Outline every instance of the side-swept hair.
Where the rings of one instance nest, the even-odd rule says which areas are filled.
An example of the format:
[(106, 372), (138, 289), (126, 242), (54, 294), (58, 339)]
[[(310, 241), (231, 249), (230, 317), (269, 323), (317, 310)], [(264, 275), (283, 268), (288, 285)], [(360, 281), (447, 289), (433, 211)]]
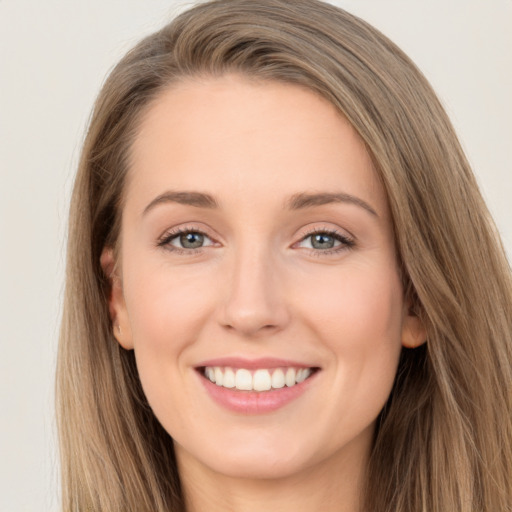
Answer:
[(141, 116), (164, 89), (187, 77), (238, 73), (250, 78), (296, 84), (320, 94), (338, 108), (363, 138), (388, 195), (405, 294), (428, 329), (428, 342), (419, 349), (403, 350), (393, 391), (378, 420), (368, 474), (365, 512), (503, 512), (512, 510), (512, 279), (506, 257), (473, 175), (444, 110), (424, 77), (400, 49), (370, 25), (342, 10), (316, 0), (219, 0), (199, 4), (133, 48), (112, 71), (97, 99), (81, 158), (71, 203), (65, 299), (58, 362), (57, 388), (64, 512), (175, 512), (184, 510), (172, 441), (153, 415), (141, 389), (132, 352), (123, 350), (113, 337), (108, 310), (109, 283), (99, 264), (103, 247), (115, 247), (119, 232), (124, 183), (131, 147)]

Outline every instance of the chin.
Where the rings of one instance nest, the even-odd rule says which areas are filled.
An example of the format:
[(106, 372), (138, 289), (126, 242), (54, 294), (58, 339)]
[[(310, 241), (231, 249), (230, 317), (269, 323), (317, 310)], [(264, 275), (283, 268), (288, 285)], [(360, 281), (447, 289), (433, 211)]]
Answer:
[(225, 456), (214, 461), (203, 461), (214, 471), (227, 477), (232, 478), (251, 480), (277, 480), (291, 477), (296, 474), (300, 473), (308, 467), (307, 461), (300, 459), (291, 459), (280, 454), (275, 454), (271, 457), (260, 453), (254, 453), (250, 457), (245, 454), (242, 457), (235, 453), (234, 456)]
[(254, 431), (238, 436), (232, 432), (224, 438), (209, 439), (192, 445), (190, 451), (180, 445), (177, 450), (178, 459), (194, 459), (202, 466), (217, 474), (223, 475), (229, 478), (263, 480), (273, 480), (289, 478), (300, 474), (324, 460), (330, 458), (337, 449), (332, 446), (322, 447), (314, 439), (303, 436), (299, 439), (292, 435), (285, 435), (281, 432), (278, 436), (272, 436), (272, 432)]

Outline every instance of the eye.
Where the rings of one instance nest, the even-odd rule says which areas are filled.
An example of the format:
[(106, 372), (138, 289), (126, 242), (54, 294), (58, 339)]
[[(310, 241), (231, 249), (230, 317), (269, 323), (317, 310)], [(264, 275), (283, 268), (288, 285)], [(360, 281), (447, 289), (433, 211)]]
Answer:
[(309, 246), (311, 248), (323, 250), (327, 249), (331, 249), (335, 247), (340, 245), (340, 241), (335, 239), (332, 235), (325, 233), (317, 233), (309, 236), (303, 240), (303, 243), (307, 242), (305, 246)]
[(194, 250), (213, 245), (214, 242), (204, 233), (194, 230), (179, 230), (168, 234), (157, 244), (160, 246), (165, 247), (171, 250)]
[(310, 249), (317, 251), (325, 251), (334, 252), (352, 247), (354, 245), (354, 241), (346, 236), (334, 231), (316, 231), (306, 236), (299, 242), (298, 247)]
[(187, 233), (183, 233), (173, 238), (170, 242), (171, 245), (187, 249), (195, 249), (203, 246), (205, 241), (205, 237), (203, 234), (196, 232), (191, 232)]

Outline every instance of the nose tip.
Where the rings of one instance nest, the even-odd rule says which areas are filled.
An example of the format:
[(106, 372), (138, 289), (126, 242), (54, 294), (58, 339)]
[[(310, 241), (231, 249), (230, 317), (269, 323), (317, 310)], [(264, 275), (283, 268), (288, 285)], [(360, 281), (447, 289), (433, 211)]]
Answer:
[(221, 323), (226, 329), (237, 332), (245, 337), (253, 337), (279, 331), (288, 323), (289, 315), (284, 290), (276, 268), (266, 259), (257, 263), (253, 259), (252, 264), (240, 264), (231, 275), (231, 283), (226, 289), (226, 299), (222, 308)]
[(263, 311), (249, 308), (235, 310), (232, 305), (227, 312), (226, 319), (223, 323), (225, 327), (229, 330), (235, 331), (241, 334), (245, 337), (252, 337), (279, 330), (283, 324), (276, 316)]

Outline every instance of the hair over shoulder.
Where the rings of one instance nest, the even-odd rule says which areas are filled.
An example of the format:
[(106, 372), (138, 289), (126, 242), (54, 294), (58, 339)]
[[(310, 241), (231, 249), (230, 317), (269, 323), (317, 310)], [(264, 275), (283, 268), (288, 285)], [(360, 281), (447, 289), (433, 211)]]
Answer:
[(109, 282), (99, 265), (103, 247), (117, 248), (125, 178), (130, 162), (130, 149), (142, 115), (163, 90), (186, 78), (237, 73), (256, 80), (278, 81), (302, 86), (326, 98), (349, 120), (366, 144), (387, 193), (393, 221), (400, 270), (407, 297), (427, 328), (428, 342), (418, 349), (403, 349), (393, 391), (378, 420), (366, 487), (366, 512), (512, 512), (512, 274), (492, 220), (446, 113), (423, 75), (403, 52), (373, 27), (341, 9), (316, 0), (216, 0), (197, 5), (139, 43), (113, 69), (97, 99), (84, 145), (71, 201), (65, 299), (58, 358), (57, 399), (64, 511), (183, 512), (184, 508), (171, 439), (153, 415), (140, 386), (133, 353), (123, 350), (113, 337), (108, 308)]

